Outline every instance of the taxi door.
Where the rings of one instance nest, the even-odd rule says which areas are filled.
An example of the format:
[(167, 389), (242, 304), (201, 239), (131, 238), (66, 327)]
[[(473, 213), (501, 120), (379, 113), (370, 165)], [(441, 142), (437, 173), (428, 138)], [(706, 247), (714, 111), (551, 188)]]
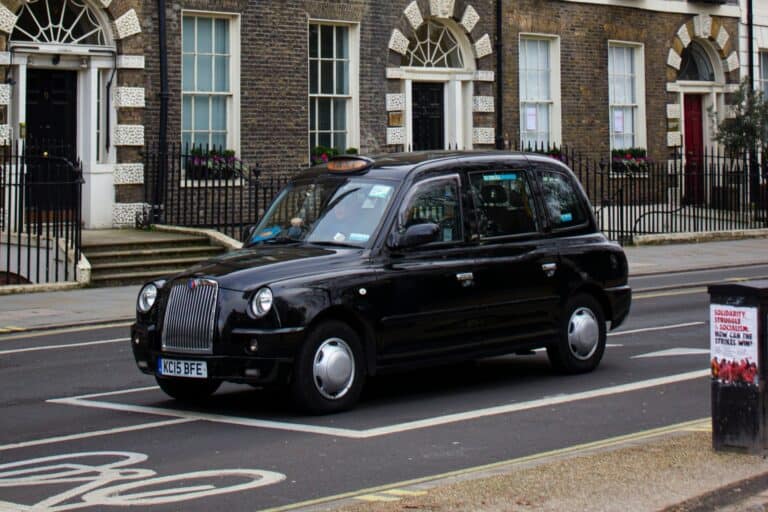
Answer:
[(413, 224), (430, 223), (439, 225), (438, 240), (406, 249), (386, 249), (380, 284), (385, 291), (378, 305), (381, 314), (378, 327), (380, 364), (394, 363), (407, 356), (408, 360), (431, 359), (466, 344), (477, 315), (477, 300), (473, 280), (474, 261), (468, 243), (468, 235), (464, 219), (466, 204), (466, 191), (459, 174), (454, 172), (425, 179), (415, 183), (403, 200), (392, 232), (402, 232)]
[(558, 280), (559, 255), (556, 243), (544, 231), (534, 196), (537, 184), (523, 160), (518, 163), (506, 163), (481, 170), (469, 170), (468, 175), (473, 205), (469, 214), (474, 216), (474, 239), (472, 254), (475, 260), (474, 283), (480, 307), (473, 335), (481, 345), (492, 351), (503, 352), (507, 349), (541, 345), (554, 339), (559, 305)]

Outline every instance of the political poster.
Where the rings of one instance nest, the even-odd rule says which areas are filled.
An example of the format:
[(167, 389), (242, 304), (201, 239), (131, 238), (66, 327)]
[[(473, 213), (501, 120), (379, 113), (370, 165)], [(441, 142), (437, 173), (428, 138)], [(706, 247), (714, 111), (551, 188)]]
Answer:
[(712, 378), (724, 384), (747, 385), (758, 386), (758, 334), (757, 330), (758, 320), (758, 308), (710, 304), (710, 330)]

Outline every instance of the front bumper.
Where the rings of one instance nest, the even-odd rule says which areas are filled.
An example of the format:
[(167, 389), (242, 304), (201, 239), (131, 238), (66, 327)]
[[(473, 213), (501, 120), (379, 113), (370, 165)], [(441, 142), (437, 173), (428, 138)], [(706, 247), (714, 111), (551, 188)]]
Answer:
[[(246, 329), (233, 329), (231, 334), (213, 342), (213, 354), (186, 353), (162, 350), (159, 332), (154, 326), (135, 323), (131, 329), (131, 345), (137, 365), (142, 372), (153, 375), (158, 375), (158, 358), (174, 359), (189, 361), (205, 361), (209, 379), (255, 384), (265, 384), (277, 381), (287, 374), (293, 363), (293, 357), (296, 348), (303, 338), (303, 329), (250, 330)], [(249, 348), (253, 339), (258, 340), (258, 350), (252, 352)]]

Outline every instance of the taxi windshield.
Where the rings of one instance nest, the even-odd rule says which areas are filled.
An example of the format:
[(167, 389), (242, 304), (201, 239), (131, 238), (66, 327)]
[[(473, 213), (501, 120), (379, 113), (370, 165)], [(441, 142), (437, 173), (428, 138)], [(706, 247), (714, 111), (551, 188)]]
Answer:
[(356, 177), (343, 178), (337, 177), (319, 177), (312, 181), (297, 181), (289, 184), (282, 190), (254, 231), (248, 244), (302, 242), (367, 247), (371, 241), (395, 192), (395, 183), (386, 181)]

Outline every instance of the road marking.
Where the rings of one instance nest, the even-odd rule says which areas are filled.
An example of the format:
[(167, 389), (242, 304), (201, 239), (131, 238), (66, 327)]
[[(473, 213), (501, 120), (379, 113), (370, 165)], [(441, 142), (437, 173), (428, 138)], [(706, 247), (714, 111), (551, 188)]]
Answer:
[(23, 339), (48, 336), (65, 333), (91, 331), (96, 330), (130, 326), (133, 322), (121, 322), (119, 323), (99, 324), (97, 325), (76, 327), (56, 328), (40, 328), (40, 331), (24, 333), (26, 334), (4, 336), (0, 337), (0, 342), (4, 341), (8, 341), (16, 339)]
[[(103, 401), (90, 400), (94, 395), (88, 395), (48, 400), (47, 402), (92, 408), (141, 413), (214, 422), (241, 426), (317, 434), (355, 439), (366, 439), (471, 420), (486, 417), (513, 413), (538, 408), (565, 404), (577, 401), (604, 397), (687, 381), (710, 376), (710, 369), (705, 369), (582, 392), (558, 395), (535, 400), (479, 409), (418, 420), (394, 424), (388, 426), (359, 430), (336, 427), (327, 427), (308, 424), (244, 418), (212, 413), (176, 410), (162, 407), (125, 404)], [(121, 391), (98, 394), (99, 397), (145, 391), (149, 388), (137, 388)]]
[(649, 332), (664, 330), (683, 328), (697, 326), (701, 325), (705, 325), (705, 322), (698, 321), (696, 322), (691, 322), (685, 323), (651, 327), (629, 330), (613, 332), (608, 334), (609, 337), (621, 336)]
[(383, 492), (390, 489), (408, 487), (467, 475), (487, 473), (501, 469), (508, 470), (518, 466), (537, 462), (541, 462), (557, 457), (573, 456), (579, 453), (614, 447), (628, 443), (635, 442), (677, 432), (684, 432), (691, 428), (695, 428), (705, 421), (712, 421), (705, 419), (699, 419), (668, 426), (615, 437), (521, 457), (434, 475), (353, 491), (263, 510), (260, 512), (284, 512), (355, 498), (360, 495), (368, 495)]
[(643, 293), (633, 294), (632, 299), (637, 300), (665, 297), (687, 295), (694, 294), (698, 294), (702, 293), (707, 292), (707, 288), (692, 288), (683, 290), (675, 291), (659, 292)]
[(114, 338), (116, 339), (103, 340), (87, 342), (83, 342), (68, 344), (54, 345), (50, 345), (17, 349), (1, 350), (0, 355), (12, 354), (30, 352), (47, 350), (51, 350), (71, 348), (90, 346), (96, 345), (107, 344), (122, 342), (126, 342), (130, 340), (130, 338)]
[(13, 332), (22, 332), (26, 330), (26, 329), (22, 327), (12, 326), (3, 326), (5, 327), (0, 327), (0, 334), (3, 334)]
[(356, 496), (355, 499), (367, 502), (395, 502), (401, 499), (397, 497), (376, 495), (372, 494), (366, 495)]
[(387, 494), (396, 496), (407, 497), (427, 495), (427, 491), (413, 491), (398, 489), (392, 489), (388, 490), (382, 491), (383, 494)]
[(709, 349), (685, 348), (673, 348), (671, 349), (664, 350), (638, 355), (631, 357), (631, 359), (650, 358), (665, 357), (674, 356), (711, 354)]
[(0, 445), (0, 451), (3, 451), (42, 445), (51, 444), (96, 437), (143, 430), (193, 422), (193, 419), (181, 418), (180, 419), (166, 420), (154, 422), (139, 424), (123, 427), (119, 427), (76, 434), (52, 437), (48, 438), (10, 444)]

